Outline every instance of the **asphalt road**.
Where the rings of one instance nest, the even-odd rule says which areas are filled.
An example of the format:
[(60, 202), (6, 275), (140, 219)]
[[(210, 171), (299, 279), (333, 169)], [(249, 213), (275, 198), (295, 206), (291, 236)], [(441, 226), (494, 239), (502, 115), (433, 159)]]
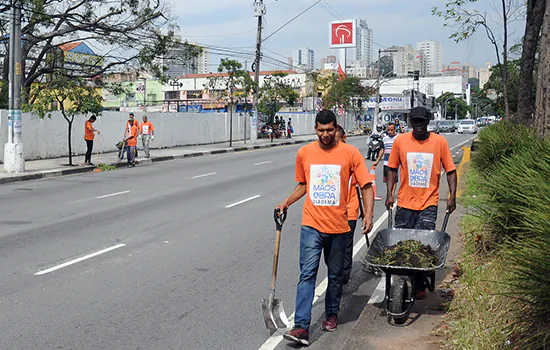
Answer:
[[(268, 296), (274, 238), (273, 208), (294, 188), (294, 161), (299, 145), (173, 161), (123, 170), (25, 182), (0, 186), (1, 209), (0, 216), (0, 349), (258, 349), (270, 336), (263, 323), (259, 299)], [(283, 231), (276, 297), (283, 299), (288, 314), (293, 312), (298, 269), (298, 253), (301, 206), (301, 201), (290, 209)], [(472, 136), (447, 135), (451, 147), (458, 145)], [(349, 139), (364, 152), (366, 137)], [(376, 202), (375, 220), (385, 212), (382, 203)], [(322, 309), (316, 306), (313, 317), (321, 317)], [(320, 283), (327, 272), (322, 268), (317, 278)]]

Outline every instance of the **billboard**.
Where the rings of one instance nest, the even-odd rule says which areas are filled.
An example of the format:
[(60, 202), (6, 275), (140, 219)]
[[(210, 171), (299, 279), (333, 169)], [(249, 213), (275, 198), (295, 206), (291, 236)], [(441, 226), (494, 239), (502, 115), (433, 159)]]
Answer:
[(350, 19), (352, 20), (336, 21), (330, 22), (329, 27), (330, 48), (341, 48), (356, 47), (356, 28), (357, 28), (355, 19)]

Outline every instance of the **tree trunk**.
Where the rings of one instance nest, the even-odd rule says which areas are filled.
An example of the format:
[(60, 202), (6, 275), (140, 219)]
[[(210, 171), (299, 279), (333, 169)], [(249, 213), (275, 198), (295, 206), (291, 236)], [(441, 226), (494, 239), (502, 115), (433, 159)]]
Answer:
[(506, 4), (506, 0), (502, 0), (503, 18), (503, 28), (504, 32), (503, 43), (503, 93), (505, 112), (505, 119), (510, 121), (510, 113), (508, 95), (508, 27), (507, 29), (508, 21), (508, 10)]
[(72, 128), (73, 120), (75, 119), (66, 120), (68, 121), (68, 142), (69, 160), (69, 165), (71, 166), (73, 165), (72, 160)]
[(527, 126), (532, 126), (536, 107), (535, 103), (534, 76), (535, 66), (538, 43), (546, 6), (547, 0), (529, 0), (527, 4), (527, 16), (525, 32), (523, 42), (523, 48), (521, 60), (520, 78), (518, 96), (518, 109), (516, 117), (513, 119), (517, 122)]
[(550, 135), (550, 100), (549, 96), (550, 92), (550, 1), (547, 1), (546, 6), (546, 10), (544, 16), (540, 46), (539, 62), (537, 84), (537, 89), (536, 102), (537, 106), (535, 123), (538, 134), (542, 137)]

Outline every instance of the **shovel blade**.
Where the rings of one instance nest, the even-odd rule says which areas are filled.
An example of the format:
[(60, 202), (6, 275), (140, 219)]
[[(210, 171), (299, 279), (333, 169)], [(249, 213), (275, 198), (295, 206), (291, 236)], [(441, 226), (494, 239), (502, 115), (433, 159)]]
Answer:
[(278, 299), (262, 299), (262, 309), (265, 323), (267, 328), (277, 330), (275, 329), (287, 328), (289, 325), (289, 321), (284, 309), (282, 300)]

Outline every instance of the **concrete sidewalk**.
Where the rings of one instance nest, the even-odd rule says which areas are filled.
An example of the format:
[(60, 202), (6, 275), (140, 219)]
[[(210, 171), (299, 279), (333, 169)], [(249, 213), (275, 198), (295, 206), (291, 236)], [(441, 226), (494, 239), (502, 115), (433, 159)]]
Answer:
[[(305, 136), (297, 136), (290, 139), (276, 139), (272, 142), (268, 139), (258, 139), (253, 146), (248, 140), (246, 144), (242, 141), (237, 141), (232, 143), (232, 147), (229, 146), (229, 142), (214, 144), (194, 146), (188, 146), (160, 149), (151, 149), (151, 159), (141, 158), (145, 154), (138, 142), (139, 156), (136, 161), (137, 164), (146, 164), (163, 161), (227, 153), (255, 150), (287, 145), (299, 144), (313, 141), (317, 139), (317, 135), (307, 135)], [(51, 177), (90, 172), (96, 169), (92, 166), (77, 165), (73, 166), (68, 166), (68, 157), (60, 158), (25, 161), (25, 173), (11, 174), (4, 172), (3, 167), (0, 171), (0, 184), (8, 183), (18, 181), (32, 180)], [(127, 165), (126, 158), (121, 162), (119, 162), (117, 152), (99, 154), (99, 163), (97, 159), (97, 153), (92, 156), (92, 162), (97, 165), (97, 163), (110, 165), (123, 166)], [(73, 156), (73, 164), (81, 164), (83, 161), (83, 155)]]

